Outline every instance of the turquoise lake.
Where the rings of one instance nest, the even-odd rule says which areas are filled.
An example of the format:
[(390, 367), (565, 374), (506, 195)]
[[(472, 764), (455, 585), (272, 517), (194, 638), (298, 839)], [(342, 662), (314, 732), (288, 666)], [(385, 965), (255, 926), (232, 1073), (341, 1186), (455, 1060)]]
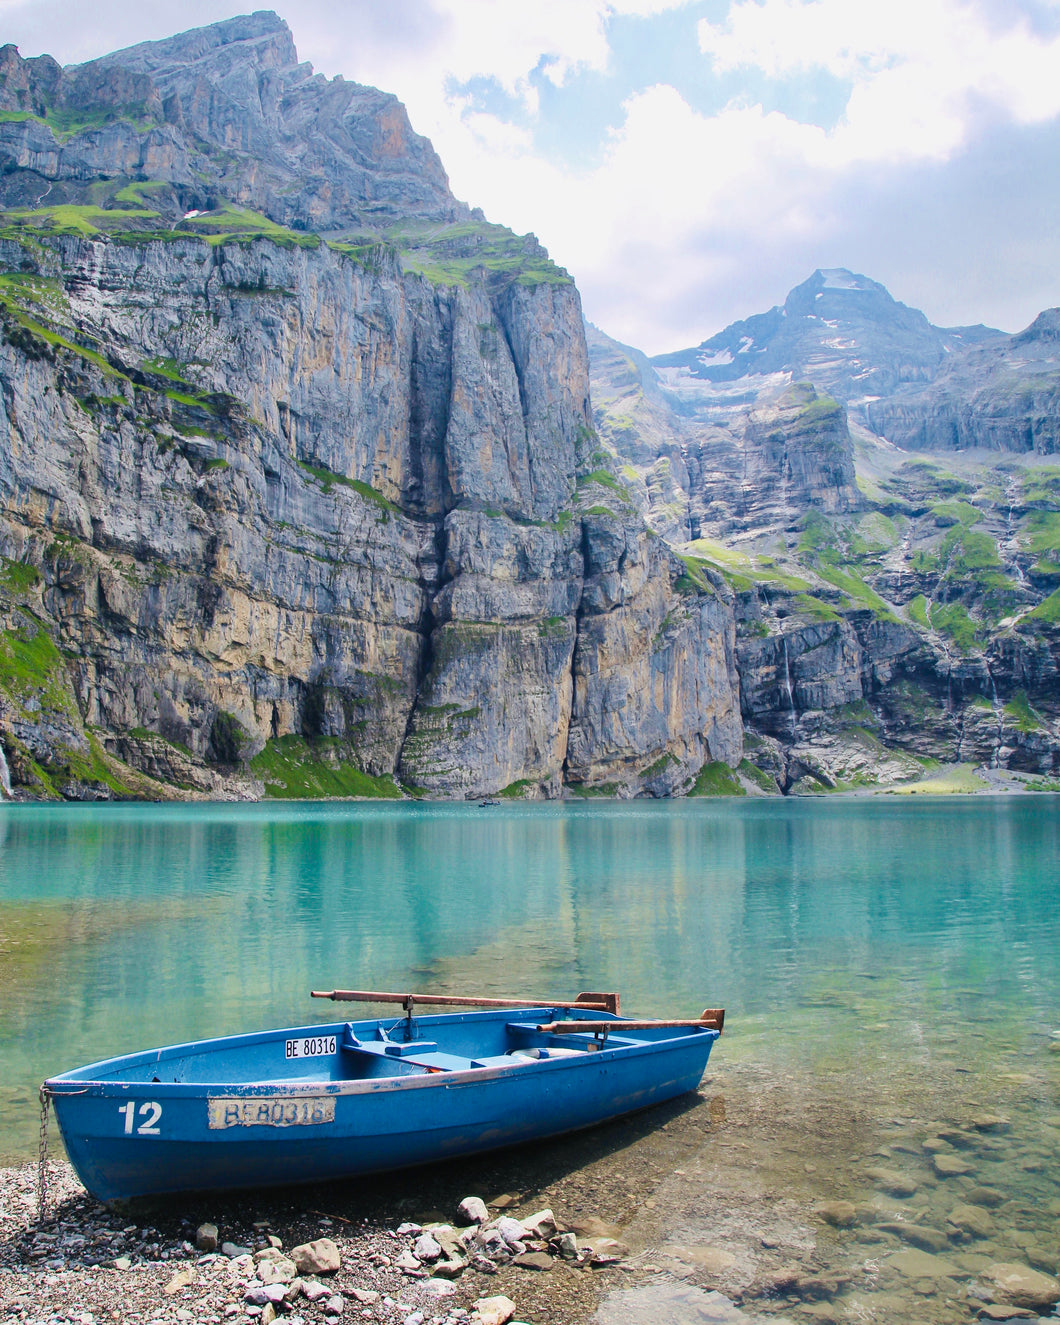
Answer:
[[(1060, 949), (1060, 799), (1018, 797), (712, 801), (476, 806), (390, 804), (0, 807), (0, 1157), (18, 1163), (36, 1152), (36, 1086), (46, 1075), (123, 1051), (255, 1028), (335, 1020), (334, 1005), (309, 1000), (310, 988), (367, 987), (559, 998), (586, 989), (620, 989), (626, 1013), (693, 1016), (706, 1006), (725, 1005), (728, 1018), (701, 1094), (728, 1123), (678, 1173), (696, 1199), (674, 1200), (672, 1227), (650, 1226), (676, 1265), (733, 1184), (758, 1185), (762, 1210), (787, 1200), (830, 1267), (875, 1265), (849, 1274), (834, 1296), (919, 1294), (944, 1321), (944, 1304), (990, 1256), (1049, 1268), (1060, 1201)], [(944, 1269), (909, 1275), (886, 1260), (901, 1251), (903, 1220), (952, 1234)], [(812, 1226), (814, 1201), (841, 1198), (872, 1206), (877, 1227), (854, 1231)], [(952, 1208), (989, 1189), (991, 1236), (966, 1237), (947, 1223)], [(939, 1176), (933, 1156), (951, 1149), (965, 1171)], [(916, 1192), (895, 1196), (894, 1172), (905, 1173)]]

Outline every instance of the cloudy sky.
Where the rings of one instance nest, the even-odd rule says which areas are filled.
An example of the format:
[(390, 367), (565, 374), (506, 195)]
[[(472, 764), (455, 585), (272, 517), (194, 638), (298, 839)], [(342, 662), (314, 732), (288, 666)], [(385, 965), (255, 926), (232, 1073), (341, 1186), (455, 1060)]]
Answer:
[[(980, 322), (1015, 331), (1060, 297), (1060, 0), (382, 0), (276, 0), (301, 52), (317, 69), (392, 90), (406, 103), (414, 128), (433, 139), (457, 195), (519, 231), (533, 230), (578, 281), (587, 316), (609, 333), (653, 353), (695, 344), (733, 320), (770, 307), (817, 267), (846, 266), (870, 276), (941, 325)], [(254, 8), (237, 0), (94, 0), (0, 0), (0, 40), (71, 63)]]

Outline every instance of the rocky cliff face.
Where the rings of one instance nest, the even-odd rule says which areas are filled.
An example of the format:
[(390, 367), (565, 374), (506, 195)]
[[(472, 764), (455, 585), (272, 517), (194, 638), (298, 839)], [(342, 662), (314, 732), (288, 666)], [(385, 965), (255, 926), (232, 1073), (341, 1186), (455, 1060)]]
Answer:
[(121, 177), (171, 184), (179, 193), (184, 210), (209, 209), (220, 201), (252, 207), (293, 230), (322, 233), (423, 218), (444, 222), (468, 217), (468, 209), (452, 199), (443, 167), (428, 141), (415, 134), (398, 99), (370, 88), (313, 74), (311, 66), (300, 63), (288, 26), (273, 13), (260, 11), (158, 42), (146, 43), (65, 71), (47, 56), (23, 62), (12, 45), (0, 50), (0, 161), (5, 168), (0, 194), (4, 206), (26, 206), (45, 195), (51, 205), (84, 201), (84, 185)]
[[(1052, 465), (1060, 356), (1055, 309), (1014, 338), (976, 328), (942, 332), (864, 277), (820, 271), (774, 310), (727, 329), (696, 349), (652, 361), (590, 329), (595, 419), (637, 506), (690, 564), (722, 574), (734, 589), (748, 788), (796, 791), (907, 781), (938, 763), (970, 762), (1054, 777), (1060, 769), (1060, 700), (1055, 671), (1060, 641), (1060, 485)], [(946, 465), (917, 451), (946, 451)], [(886, 395), (865, 399), (869, 386)]]
[(954, 357), (943, 366), (928, 389), (870, 402), (866, 408), (866, 419), (873, 431), (905, 450), (947, 451), (972, 449), (1053, 455), (1060, 449), (1060, 308), (1044, 311), (1026, 330), (1012, 337), (999, 337)]
[(779, 530), (799, 520), (810, 507), (833, 513), (856, 510), (862, 502), (856, 485), (853, 451), (845, 407), (807, 382), (790, 383), (789, 378), (736, 400), (725, 391), (719, 404), (712, 386), (664, 381), (644, 356), (589, 328), (596, 428), (624, 466), (622, 473), (652, 527), (676, 544), (706, 536), (725, 540)]
[(690, 568), (643, 524), (594, 437), (578, 291), (535, 242), (486, 223), (450, 197), (438, 160), (393, 99), (300, 67), (285, 25), (260, 13), (68, 70), (2, 52), (0, 275), (0, 736), (16, 793), (46, 796), (331, 794), (554, 795), (575, 790), (658, 795), (686, 791), (705, 761), (739, 761), (742, 739), (731, 590), (721, 575)]

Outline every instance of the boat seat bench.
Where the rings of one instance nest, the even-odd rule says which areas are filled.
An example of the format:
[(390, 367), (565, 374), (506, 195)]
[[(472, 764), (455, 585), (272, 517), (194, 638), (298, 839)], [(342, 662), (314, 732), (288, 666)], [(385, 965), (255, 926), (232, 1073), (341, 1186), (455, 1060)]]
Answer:
[(400, 1042), (386, 1041), (359, 1041), (355, 1044), (345, 1039), (340, 1046), (345, 1052), (401, 1061), (409, 1065), (435, 1071), (466, 1071), (474, 1068), (500, 1066), (513, 1066), (525, 1061), (504, 1055), (470, 1058), (439, 1051), (435, 1042), (427, 1041)]
[[(487, 1055), (470, 1058), (439, 1051), (436, 1043), (431, 1041), (367, 1041), (344, 1039), (339, 1046), (346, 1053), (359, 1054), (394, 1060), (429, 1071), (465, 1071), (484, 1068), (513, 1067), (540, 1060), (509, 1054)], [(591, 1034), (549, 1035), (543, 1048), (562, 1049), (590, 1052), (597, 1047)], [(507, 1029), (535, 1039), (541, 1038), (534, 1025), (521, 1022), (510, 1022)], [(609, 1036), (608, 1047), (617, 1047), (638, 1043), (634, 1040)]]

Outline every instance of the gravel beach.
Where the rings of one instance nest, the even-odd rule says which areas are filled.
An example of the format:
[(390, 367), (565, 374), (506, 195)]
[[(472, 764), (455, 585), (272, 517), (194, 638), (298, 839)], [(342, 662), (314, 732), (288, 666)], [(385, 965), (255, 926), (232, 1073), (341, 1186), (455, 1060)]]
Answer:
[[(855, 1076), (834, 1078), (825, 1092), (818, 1074), (778, 1074), (757, 1063), (729, 1063), (710, 1073), (698, 1092), (658, 1108), (546, 1143), (359, 1182), (196, 1198), (111, 1212), (88, 1198), (64, 1161), (50, 1161), (48, 1217), (36, 1225), (36, 1165), (0, 1169), (0, 1317), (29, 1325), (233, 1325), (367, 1321), (388, 1325), (747, 1325), (970, 1325), (979, 1320), (1057, 1322), (1060, 1114), (1042, 1106), (1057, 1058), (1050, 1039), (1026, 1064), (1041, 1074), (1042, 1094), (1028, 1093), (1025, 1078), (996, 1079), (989, 1104), (965, 1072), (924, 1082), (915, 1068), (895, 1073), (888, 1094), (862, 1101)], [(477, 1195), (486, 1209), (462, 1205)]]
[[(242, 1203), (216, 1201), (217, 1221), (196, 1224), (189, 1206), (111, 1212), (87, 1196), (66, 1162), (49, 1165), (50, 1216), (36, 1224), (36, 1165), (0, 1170), (0, 1305), (8, 1318), (32, 1324), (102, 1325), (106, 1322), (185, 1322), (209, 1325), (285, 1320), (291, 1324), (356, 1320), (405, 1325), (500, 1325), (527, 1317), (536, 1322), (568, 1322), (582, 1318), (595, 1302), (594, 1276), (609, 1269), (617, 1258), (594, 1255), (587, 1244), (568, 1264), (542, 1237), (513, 1248), (494, 1232), (496, 1263), (474, 1247), (475, 1226), (448, 1230), (470, 1243), (469, 1254), (447, 1258), (458, 1279), (437, 1270), (439, 1243), (416, 1221), (404, 1220), (390, 1228), (376, 1219), (319, 1213), (304, 1194), (277, 1201), (272, 1193)], [(496, 1208), (482, 1212), (494, 1223), (517, 1224)]]
[[(0, 1169), (0, 1316), (34, 1325), (89, 1325), (188, 1322), (206, 1325), (288, 1322), (363, 1321), (402, 1325), (527, 1322), (537, 1325), (578, 1325), (593, 1318), (602, 1291), (637, 1278), (637, 1259), (620, 1237), (622, 1227), (672, 1166), (670, 1125), (684, 1118), (700, 1144), (703, 1126), (710, 1127), (710, 1108), (700, 1095), (544, 1145), (353, 1183), (193, 1198), (110, 1211), (88, 1196), (64, 1159), (48, 1159), (48, 1211), (42, 1225), (36, 1222), (36, 1164)], [(322, 1239), (334, 1243), (340, 1263), (337, 1271), (286, 1275), (291, 1294), (274, 1292), (275, 1306), (259, 1290), (280, 1287), (262, 1282), (261, 1261)], [(455, 1253), (417, 1261), (410, 1255), (433, 1224), (450, 1230), (436, 1237)], [(485, 1246), (460, 1208), (463, 1199), (478, 1193), (486, 1209)], [(552, 1210), (557, 1229), (544, 1221), (518, 1245), (511, 1223)], [(216, 1229), (217, 1249), (203, 1250), (203, 1225)], [(444, 1262), (465, 1259), (453, 1277)], [(452, 1239), (461, 1235), (471, 1245), (456, 1250)], [(492, 1299), (506, 1299), (508, 1305), (478, 1307)]]

